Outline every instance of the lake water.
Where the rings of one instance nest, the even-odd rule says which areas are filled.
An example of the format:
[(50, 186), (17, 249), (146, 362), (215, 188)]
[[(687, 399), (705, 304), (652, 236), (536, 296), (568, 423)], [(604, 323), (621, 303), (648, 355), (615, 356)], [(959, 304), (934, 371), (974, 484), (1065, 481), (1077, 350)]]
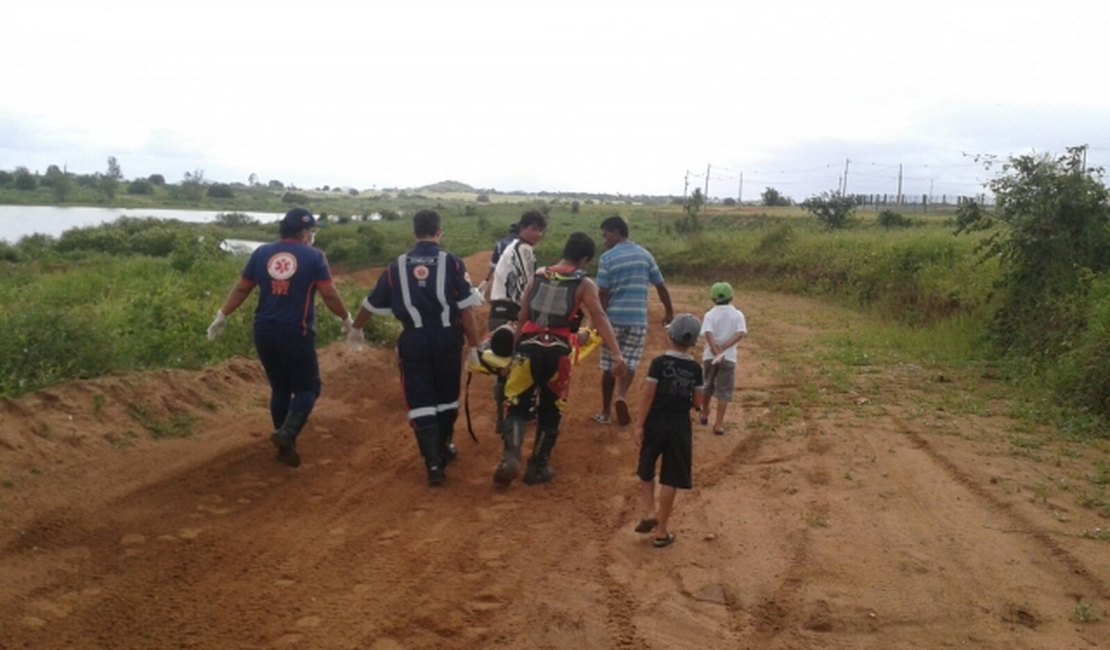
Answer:
[[(213, 222), (221, 212), (165, 209), (139, 209), (84, 207), (25, 206), (0, 205), (0, 239), (14, 244), (26, 235), (41, 234), (57, 237), (68, 229), (93, 226), (114, 221), (121, 216), (134, 217), (152, 217), (198, 223)], [(261, 212), (242, 212), (263, 223), (278, 221), (284, 214)]]

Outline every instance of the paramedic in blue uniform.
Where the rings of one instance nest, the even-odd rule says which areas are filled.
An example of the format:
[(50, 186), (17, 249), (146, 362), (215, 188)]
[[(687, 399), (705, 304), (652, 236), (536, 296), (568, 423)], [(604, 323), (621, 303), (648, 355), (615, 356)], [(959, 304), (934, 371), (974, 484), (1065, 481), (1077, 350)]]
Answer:
[(442, 234), (440, 214), (425, 208), (412, 216), (416, 246), (392, 263), (362, 304), (353, 324), (352, 337), (360, 337), (362, 329), (373, 315), (390, 315), (402, 322), (403, 330), (397, 343), (404, 399), (408, 418), (425, 464), (429, 485), (441, 485), (445, 479), (444, 467), (458, 455), (451, 441), (458, 412), (461, 378), (461, 365), (464, 337), (474, 355), (479, 343), (477, 321), (472, 308), (482, 303), (480, 294), (472, 288), (464, 263), (457, 257), (440, 248)]
[(307, 421), (321, 390), (321, 382), (315, 343), (315, 296), (318, 292), (329, 310), (344, 321), (344, 330), (351, 331), (351, 317), (334, 285), (324, 253), (313, 247), (317, 223), (310, 211), (294, 207), (280, 222), (280, 240), (257, 248), (250, 257), (236, 283), (208, 329), (208, 340), (214, 340), (226, 329), (227, 319), (247, 298), (257, 285), (260, 297), (254, 315), (254, 343), (271, 388), (269, 408), (275, 430), (270, 440), (278, 448), (277, 459), (291, 468), (299, 466), (300, 460), (295, 441)]

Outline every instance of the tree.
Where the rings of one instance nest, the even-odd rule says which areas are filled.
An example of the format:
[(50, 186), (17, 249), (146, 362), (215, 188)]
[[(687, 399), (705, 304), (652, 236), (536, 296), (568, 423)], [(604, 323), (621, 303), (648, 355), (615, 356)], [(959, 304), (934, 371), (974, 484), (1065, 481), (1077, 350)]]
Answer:
[(16, 189), (27, 191), (35, 189), (38, 183), (37, 178), (29, 172), (29, 170), (25, 167), (17, 167), (15, 171), (14, 182)]
[(770, 207), (781, 206), (789, 206), (792, 202), (790, 198), (782, 196), (778, 190), (772, 187), (767, 187), (761, 195), (761, 199), (764, 206)]
[(687, 214), (692, 216), (696, 216), (704, 204), (705, 200), (701, 188), (695, 188), (692, 194), (684, 203), (683, 207)]
[(270, 180), (268, 183), (268, 188), (275, 190), (281, 190), (285, 189), (285, 185), (279, 180)]
[(195, 201), (200, 200), (204, 194), (204, 187), (205, 183), (204, 176), (204, 170), (200, 169), (196, 169), (193, 173), (186, 172), (183, 180), (181, 184), (181, 192), (184, 198)]
[(73, 182), (67, 173), (62, 170), (56, 165), (52, 165), (48, 167), (44, 184), (48, 184), (56, 200), (60, 203), (64, 203), (72, 192), (73, 188)]
[(165, 186), (165, 177), (161, 174), (152, 174), (147, 179), (152, 185), (159, 186)]
[(248, 184), (252, 187), (258, 185), (258, 177), (255, 173), (251, 173), (248, 178)]
[(810, 198), (802, 203), (801, 207), (812, 214), (827, 228), (831, 230), (843, 228), (847, 226), (850, 220), (851, 214), (855, 206), (855, 202), (852, 198), (842, 195), (838, 192), (822, 192), (819, 196)]
[(131, 195), (151, 195), (153, 192), (154, 184), (148, 180), (138, 179), (128, 184), (127, 193)]
[[(995, 287), (1000, 303), (991, 327), (1000, 348), (1037, 358), (1052, 359), (1069, 347), (1072, 337), (1084, 327), (1088, 296), (1095, 279), (1110, 272), (1110, 192), (1103, 183), (1103, 168), (1084, 168), (1085, 147), (1073, 147), (1055, 160), (1046, 155), (1025, 155), (1011, 158), (1002, 165), (1003, 175), (987, 183), (997, 199), (995, 210), (988, 210), (975, 201), (961, 204), (957, 216), (957, 233), (983, 231), (990, 233), (979, 247), (984, 260), (998, 260), (1003, 274)], [(989, 170), (995, 163), (993, 158), (980, 160)]]
[(99, 179), (99, 188), (106, 198), (110, 200), (114, 199), (120, 182), (123, 176), (120, 166), (117, 160), (114, 156), (109, 156), (107, 160), (107, 170)]
[(211, 198), (234, 198), (234, 193), (232, 188), (230, 185), (223, 183), (214, 183), (207, 188), (207, 196)]

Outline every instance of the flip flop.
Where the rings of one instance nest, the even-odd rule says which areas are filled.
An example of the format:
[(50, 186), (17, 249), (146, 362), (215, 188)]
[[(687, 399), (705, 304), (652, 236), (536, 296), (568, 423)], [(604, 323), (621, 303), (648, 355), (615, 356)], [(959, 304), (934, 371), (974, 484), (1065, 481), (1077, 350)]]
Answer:
[(640, 533), (647, 533), (652, 531), (656, 527), (657, 521), (654, 517), (642, 518), (635, 528), (635, 532)]
[(674, 543), (676, 539), (676, 535), (674, 532), (670, 532), (665, 538), (653, 538), (652, 543), (655, 548), (664, 548)]
[(615, 409), (617, 423), (622, 426), (627, 426), (631, 421), (630, 413), (627, 404), (624, 399), (618, 399), (614, 401), (614, 411)]
[(611, 423), (610, 418), (603, 414), (599, 413), (592, 416), (591, 419), (594, 422), (600, 424), (607, 425)]

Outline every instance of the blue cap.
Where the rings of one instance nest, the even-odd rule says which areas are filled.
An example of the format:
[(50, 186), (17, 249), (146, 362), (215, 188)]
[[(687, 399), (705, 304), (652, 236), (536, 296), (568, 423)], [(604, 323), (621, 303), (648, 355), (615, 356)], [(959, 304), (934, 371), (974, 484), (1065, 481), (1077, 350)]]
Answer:
[(283, 236), (290, 236), (295, 235), (303, 230), (317, 227), (317, 222), (311, 212), (303, 208), (293, 208), (287, 212), (281, 222), (280, 231)]

